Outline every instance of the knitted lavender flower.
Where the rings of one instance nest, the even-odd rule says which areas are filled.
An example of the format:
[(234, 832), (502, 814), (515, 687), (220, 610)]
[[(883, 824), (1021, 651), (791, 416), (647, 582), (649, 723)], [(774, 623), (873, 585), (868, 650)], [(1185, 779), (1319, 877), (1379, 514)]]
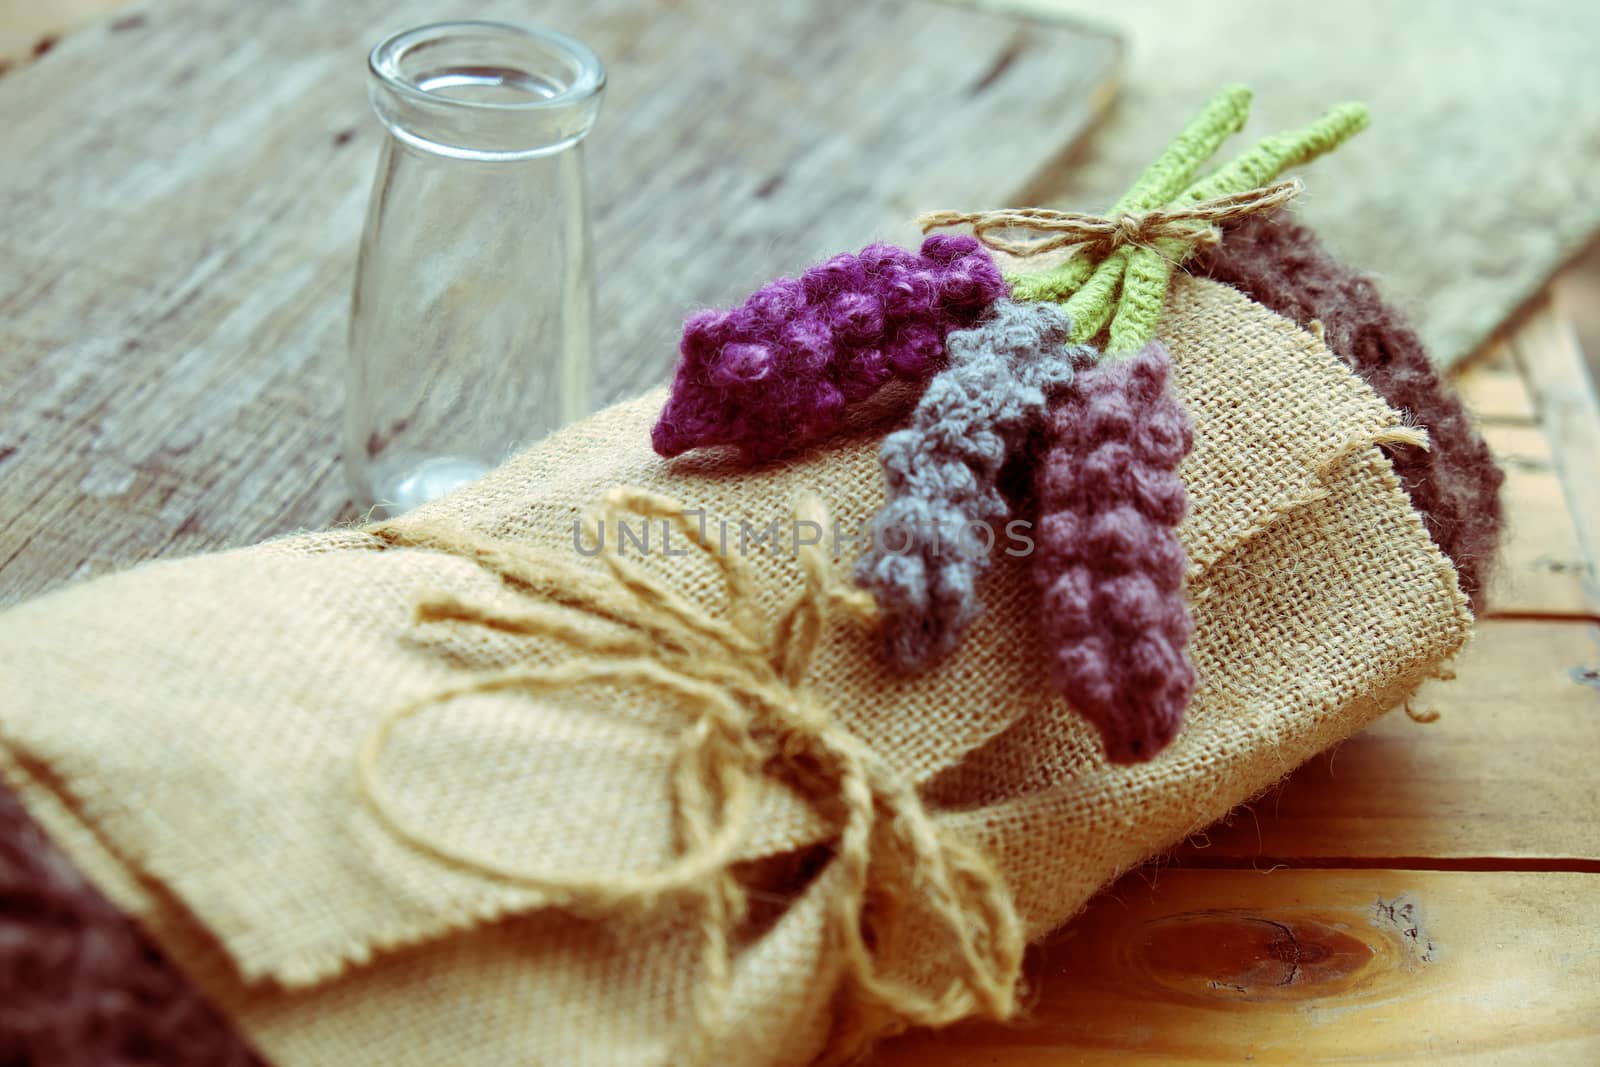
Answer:
[(1170, 356), (1159, 342), (1151, 341), (1131, 359), (1108, 359), (1078, 374), (1073, 389), (1045, 417), (1046, 450), (1035, 472), (1039, 510), (1034, 571), (1041, 593), (1041, 630), (1052, 655), (1052, 678), (1060, 691), (1099, 731), (1110, 761), (1135, 762), (1152, 758), (1174, 738), (1195, 685), (1195, 673), (1184, 652), (1192, 625), (1181, 591), (1187, 562), (1174, 531), (1186, 511), (1186, 492), (1175, 471), (1192, 446), (1192, 428), (1186, 412), (1169, 391)]
[(908, 427), (887, 436), (880, 450), (888, 500), (875, 519), (872, 543), (856, 564), (857, 581), (873, 593), (880, 609), (880, 627), (886, 658), (903, 669), (918, 670), (952, 650), (968, 624), (982, 611), (975, 584), (987, 567), (1010, 509), (997, 484), (1006, 458), (1016, 453), (1044, 416), (1047, 397), (1065, 390), (1072, 381), (1075, 363), (1093, 362), (1093, 351), (1084, 346), (1068, 347), (1070, 323), (1053, 303), (1019, 304), (1000, 299), (974, 328), (953, 333), (948, 337), (949, 365), (930, 382)]
[(969, 325), (1007, 289), (997, 267), (975, 239), (963, 236), (933, 235), (924, 240), (920, 254), (885, 244), (868, 245), (859, 255), (839, 255), (809, 269), (799, 278), (782, 277), (762, 287), (738, 308), (701, 312), (688, 319), (680, 346), (681, 356), (669, 399), (651, 435), (655, 450), (666, 457), (711, 445), (737, 445), (750, 460), (770, 459), (825, 439), (840, 429), (847, 407), (871, 395), (892, 378), (923, 379), (939, 368), (948, 332)]

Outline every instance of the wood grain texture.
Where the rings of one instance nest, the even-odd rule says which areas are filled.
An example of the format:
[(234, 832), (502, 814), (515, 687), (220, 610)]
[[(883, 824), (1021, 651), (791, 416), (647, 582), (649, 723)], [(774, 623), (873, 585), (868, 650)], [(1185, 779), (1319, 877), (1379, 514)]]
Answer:
[(874, 1067), (1063, 1067), (1070, 1065), (1339, 1064), (1579, 1065), (1600, 1062), (1600, 875), (1577, 873), (1280, 870), (1276, 871), (1167, 871), (1153, 881), (1133, 874), (1096, 899), (1078, 922), (1029, 961), (1038, 997), (1030, 1019), (1011, 1026), (967, 1025), (941, 1033), (912, 1033), (890, 1043), (872, 1060)]
[(1507, 477), (1501, 491), (1505, 525), (1497, 565), (1491, 577), (1486, 606), (1489, 617), (1521, 615), (1587, 618), (1597, 615), (1593, 594), (1593, 559), (1581, 542), (1574, 525), (1550, 441), (1539, 427), (1507, 421), (1488, 424), (1483, 428), (1485, 438)]
[(1412, 716), (1398, 710), (1297, 770), (1274, 790), (1177, 850), (1173, 860), (1184, 865), (1270, 867), (1274, 864), (1557, 868), (1600, 871), (1600, 763), (1600, 627), (1589, 622), (1480, 621), (1475, 639), (1454, 665), (1455, 679), (1428, 682), (1408, 704)]
[(64, 35), (123, 5), (127, 0), (0, 0), (0, 74), (45, 55)]
[(458, 11), (426, 0), (241, 4), (220, 0), (151, 0), (66, 38), (38, 62), (0, 78), (0, 126), (3, 136), (0, 308), (0, 604), (141, 559), (243, 543), (352, 516), (337, 465), (343, 346), (353, 261), (380, 134), (363, 89), (365, 50), (390, 31), (453, 15), (546, 23), (589, 41), (610, 65), (609, 100), (589, 147), (599, 293), (597, 381), (605, 398), (629, 394), (665, 378), (685, 311), (739, 298), (770, 276), (878, 238), (912, 240), (909, 218), (924, 208), (1000, 203), (1041, 179), (1105, 102), (1118, 55), (1112, 40), (1061, 26), (902, 0), (751, 5), (723, 2), (489, 0)]
[(1566, 507), (1588, 565), (1582, 576), (1588, 601), (1593, 612), (1600, 615), (1600, 515), (1600, 401), (1572, 329), (1548, 298), (1540, 302), (1510, 342), (1532, 394), (1545, 432), (1551, 443), (1555, 467), (1565, 492)]
[[(1488, 617), (1526, 616), (1587, 618), (1600, 615), (1594, 597), (1594, 554), (1581, 541), (1571, 515), (1557, 457), (1542, 426), (1533, 394), (1518, 365), (1518, 350), (1538, 350), (1540, 345), (1569, 340), (1546, 322), (1528, 321), (1517, 331), (1489, 346), (1483, 357), (1467, 365), (1453, 381), (1507, 477), (1501, 494), (1506, 526), (1486, 602)], [(1556, 351), (1540, 358), (1558, 364), (1573, 357)]]
[(1453, 384), (1465, 403), (1470, 413), (1482, 423), (1532, 425), (1537, 423), (1538, 415), (1532, 397), (1517, 365), (1509, 343), (1502, 339), (1488, 345), (1482, 356), (1463, 366), (1453, 378)]

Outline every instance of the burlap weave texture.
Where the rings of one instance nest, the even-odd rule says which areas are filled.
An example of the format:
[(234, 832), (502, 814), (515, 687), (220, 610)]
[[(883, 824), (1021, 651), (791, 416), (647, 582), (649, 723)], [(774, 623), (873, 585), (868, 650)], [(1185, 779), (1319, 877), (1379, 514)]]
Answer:
[[(333, 531), (211, 557), (154, 565), (59, 593), (0, 616), (0, 668), (11, 690), (0, 717), (7, 778), (71, 855), (183, 965), (276, 1063), (658, 1064), (680, 1062), (680, 1033), (699, 971), (698, 946), (683, 916), (671, 910), (621, 923), (544, 908), (538, 893), (432, 861), (392, 836), (361, 804), (353, 766), (361, 742), (384, 711), (492, 667), (561, 660), (561, 646), (458, 623), (417, 625), (410, 610), (420, 592), (438, 588), (513, 608), (530, 596), (462, 557), (391, 547), (360, 531)], [(1155, 762), (1126, 768), (1105, 764), (1091, 729), (1052, 695), (1031, 624), (1036, 609), (1024, 558), (1000, 557), (984, 593), (989, 608), (948, 663), (915, 678), (888, 672), (863, 634), (846, 626), (828, 638), (810, 672), (825, 705), (919, 788), (936, 817), (982, 843), (1004, 874), (1030, 936), (1058, 926), (1109, 878), (1215, 819), (1385, 709), (1460, 647), (1471, 623), (1453, 576), (1375, 446), (1402, 421), (1307, 333), (1216, 283), (1183, 279), (1174, 287), (1161, 328), (1198, 435), (1183, 472), (1193, 512), (1183, 527), (1201, 685), (1180, 738)], [(676, 848), (666, 785), (670, 747), (666, 716), (625, 692), (598, 688), (547, 699), (505, 693), (456, 701), (406, 727), (385, 763), (409, 814), (494, 855), (561, 868), (624, 872), (660, 865)], [(875, 430), (782, 465), (747, 472), (711, 455), (664, 463), (649, 450), (648, 428), (662, 400), (656, 395), (610, 409), (554, 437), (409, 521), (451, 518), (484, 533), (571, 554), (574, 516), (610, 484), (636, 485), (668, 494), (739, 530), (784, 521), (798, 492), (818, 493), (843, 531), (857, 531), (882, 501)], [(804, 1064), (826, 1046), (842, 1009), (821, 902), (830, 890), (829, 824), (814, 799), (776, 778), (762, 793), (760, 828), (743, 850), (765, 903), (745, 933), (717, 1047), (727, 1063)], [(761, 609), (772, 616), (799, 581), (789, 552), (751, 551)], [(645, 562), (698, 601), (718, 605), (711, 568), (657, 549)], [(935, 981), (948, 961), (913, 932), (885, 951), (898, 971)]]

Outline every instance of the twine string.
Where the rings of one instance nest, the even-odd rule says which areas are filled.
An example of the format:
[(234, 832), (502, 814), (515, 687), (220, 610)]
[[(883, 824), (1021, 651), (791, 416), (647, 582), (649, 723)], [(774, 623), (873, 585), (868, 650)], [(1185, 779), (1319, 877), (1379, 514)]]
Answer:
[[(1273, 211), (1295, 198), (1304, 187), (1297, 178), (1185, 205), (1119, 213), (1113, 217), (1036, 208), (1006, 209), (977, 212), (937, 211), (921, 215), (917, 221), (922, 233), (949, 226), (970, 225), (977, 239), (988, 248), (1020, 258), (1081, 244), (1102, 257), (1122, 247), (1158, 248), (1159, 242), (1172, 240), (1195, 246), (1216, 244), (1220, 239), (1219, 224), (1253, 214)], [(1004, 235), (1013, 231), (1029, 231), (1030, 237), (1016, 241)]]
[[(514, 668), (481, 676), (392, 710), (379, 721), (360, 750), (357, 769), (361, 794), (374, 817), (395, 836), (438, 862), (538, 891), (546, 904), (590, 915), (642, 916), (670, 901), (697, 901), (705, 974), (694, 1003), (698, 1040), (709, 1040), (722, 1022), (731, 981), (733, 941), (747, 898), (734, 870), (749, 834), (763, 779), (779, 779), (807, 798), (832, 829), (837, 877), (829, 878), (829, 943), (842, 957), (843, 971), (863, 1005), (915, 1025), (942, 1025), (975, 1013), (1004, 1018), (1014, 1010), (1024, 944), (1020, 922), (1004, 882), (985, 854), (934, 820), (909, 782), (840, 722), (805, 679), (819, 644), (836, 619), (872, 620), (875, 610), (870, 594), (836, 580), (830, 561), (816, 545), (797, 547), (803, 586), (767, 634), (759, 619), (756, 590), (745, 560), (714, 549), (678, 502), (640, 489), (617, 488), (585, 519), (592, 543), (603, 544), (604, 523), (629, 517), (666, 520), (717, 568), (725, 591), (724, 614), (714, 615), (611, 547), (600, 552), (605, 574), (572, 559), (434, 520), (380, 526), (372, 531), (394, 547), (425, 548), (468, 558), (530, 592), (529, 604), (513, 609), (432, 593), (418, 605), (418, 620), (468, 622), (505, 632), (560, 641), (574, 654), (560, 665)], [(589, 685), (620, 685), (658, 698), (683, 721), (673, 746), (670, 792), (682, 848), (655, 870), (553, 872), (469, 850), (403, 813), (381, 769), (398, 728), (424, 712), (476, 694), (517, 692), (538, 696)], [(892, 884), (916, 892), (947, 937), (956, 972), (936, 993), (885, 972), (873, 947), (891, 942), (895, 907), (868, 908)], [(806, 497), (796, 508), (797, 520), (823, 523), (821, 503)]]

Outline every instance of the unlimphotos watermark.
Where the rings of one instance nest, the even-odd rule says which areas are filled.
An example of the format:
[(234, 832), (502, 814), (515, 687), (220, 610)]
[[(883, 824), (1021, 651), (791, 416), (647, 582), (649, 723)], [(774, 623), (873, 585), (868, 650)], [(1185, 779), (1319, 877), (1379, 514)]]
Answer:
[[(907, 555), (915, 551), (991, 554), (998, 550), (1011, 557), (1026, 557), (1034, 553), (1031, 521), (1011, 520), (999, 530), (986, 521), (889, 523), (876, 528), (870, 520), (852, 528), (832, 519), (828, 524), (806, 519), (776, 519), (763, 525), (746, 520), (709, 520), (703, 510), (685, 510), (682, 515), (697, 527), (699, 540), (724, 555), (735, 553), (744, 556), (763, 553), (795, 559), (802, 547), (826, 547), (836, 559), (843, 556), (847, 548), (860, 553), (877, 546), (890, 555)], [(590, 530), (575, 518), (572, 528), (572, 541), (575, 552), (590, 558), (608, 550), (618, 555), (682, 557), (693, 551), (683, 534), (666, 519), (602, 519)]]

